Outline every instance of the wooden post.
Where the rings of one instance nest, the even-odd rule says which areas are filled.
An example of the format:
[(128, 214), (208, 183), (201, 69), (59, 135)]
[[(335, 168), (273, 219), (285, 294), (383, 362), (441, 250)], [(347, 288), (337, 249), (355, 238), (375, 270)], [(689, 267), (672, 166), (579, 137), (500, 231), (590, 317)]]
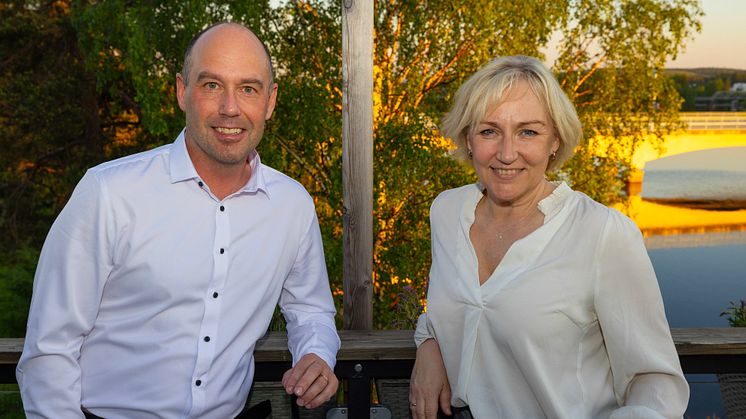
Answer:
[(342, 0), (342, 45), (343, 92), (342, 96), (343, 132), (343, 203), (344, 207), (343, 224), (344, 253), (343, 274), (344, 304), (344, 328), (370, 330), (372, 326), (372, 266), (373, 244), (373, 45), (373, 0)]

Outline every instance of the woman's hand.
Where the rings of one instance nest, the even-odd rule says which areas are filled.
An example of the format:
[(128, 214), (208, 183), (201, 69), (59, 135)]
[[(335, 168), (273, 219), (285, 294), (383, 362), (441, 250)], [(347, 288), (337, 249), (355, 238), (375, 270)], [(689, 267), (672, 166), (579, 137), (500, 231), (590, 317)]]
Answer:
[(439, 407), (446, 415), (451, 415), (451, 391), (438, 343), (433, 339), (428, 339), (420, 345), (417, 351), (416, 358), (410, 381), (409, 401), (413, 419), (436, 419)]

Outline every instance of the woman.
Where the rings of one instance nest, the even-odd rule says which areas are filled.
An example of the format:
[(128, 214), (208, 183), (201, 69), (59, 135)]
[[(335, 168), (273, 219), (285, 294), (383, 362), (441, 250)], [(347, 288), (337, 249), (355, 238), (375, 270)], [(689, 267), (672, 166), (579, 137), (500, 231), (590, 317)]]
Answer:
[(474, 74), (460, 89), (442, 127), (443, 134), (457, 143), (457, 155), (472, 165), (480, 182), (443, 192), (431, 206), (432, 263), (426, 313), (420, 317), (415, 336), (418, 349), (411, 380), (410, 403), (414, 419), (435, 418), (438, 407), (461, 418), (664, 418), (682, 417), (690, 394), (672, 341), (656, 278), (637, 227), (631, 220), (563, 184), (546, 181), (544, 172), (561, 167), (583, 136), (576, 111), (548, 69), (535, 58), (518, 56), (496, 59)]

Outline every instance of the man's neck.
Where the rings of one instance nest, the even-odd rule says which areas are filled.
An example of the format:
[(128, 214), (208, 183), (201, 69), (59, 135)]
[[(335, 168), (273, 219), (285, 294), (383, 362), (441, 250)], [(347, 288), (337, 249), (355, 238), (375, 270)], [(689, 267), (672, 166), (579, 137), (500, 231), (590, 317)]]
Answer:
[(217, 164), (211, 165), (201, 165), (201, 168), (195, 163), (195, 167), (200, 177), (209, 187), (211, 191), (220, 201), (244, 187), (251, 177), (252, 171), (249, 161), (245, 161), (242, 165), (221, 165)]

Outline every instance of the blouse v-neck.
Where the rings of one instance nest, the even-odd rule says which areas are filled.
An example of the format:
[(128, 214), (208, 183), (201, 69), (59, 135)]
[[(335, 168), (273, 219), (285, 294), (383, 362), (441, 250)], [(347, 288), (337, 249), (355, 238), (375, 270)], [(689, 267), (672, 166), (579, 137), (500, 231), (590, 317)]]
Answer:
[[(491, 291), (497, 292), (516, 278), (518, 273), (533, 262), (541, 253), (538, 249), (543, 248), (561, 223), (551, 223), (551, 221), (562, 207), (564, 199), (572, 192), (565, 182), (551, 182), (556, 186), (552, 192), (537, 204), (537, 208), (544, 216), (542, 225), (525, 236), (515, 241), (510, 245), (505, 254), (492, 272), (484, 282), (480, 284), (479, 273), (479, 264), (475, 248), (470, 237), (470, 230), (476, 220), (476, 208), (483, 196), (483, 187), (477, 182), (463, 205), (459, 219), (461, 231), (459, 238), (459, 252), (473, 261), (468, 265), (474, 268), (473, 275), (467, 276), (474, 279), (474, 284), (480, 288), (483, 293)], [(491, 283), (499, 283), (496, 285), (487, 285)]]

